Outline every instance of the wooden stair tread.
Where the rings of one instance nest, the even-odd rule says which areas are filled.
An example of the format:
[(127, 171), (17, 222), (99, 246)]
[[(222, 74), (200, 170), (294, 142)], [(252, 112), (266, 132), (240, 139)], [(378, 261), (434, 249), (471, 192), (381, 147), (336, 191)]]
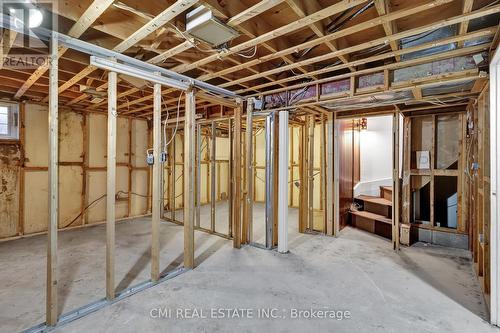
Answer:
[(390, 224), (392, 225), (392, 220), (382, 215), (377, 214), (365, 211), (350, 211), (351, 214), (369, 219), (380, 222)]
[(392, 206), (392, 202), (391, 201), (384, 198), (372, 196), (364, 195), (360, 195), (355, 198), (355, 199), (373, 203), (388, 206)]

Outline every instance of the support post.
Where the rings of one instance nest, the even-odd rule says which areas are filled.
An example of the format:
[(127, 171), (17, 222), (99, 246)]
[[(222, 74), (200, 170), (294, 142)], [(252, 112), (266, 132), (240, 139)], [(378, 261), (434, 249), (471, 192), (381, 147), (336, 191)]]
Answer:
[(152, 231), (151, 254), (151, 281), (158, 281), (160, 277), (159, 257), (160, 247), (160, 225), (161, 213), (163, 204), (162, 195), (163, 192), (162, 187), (162, 175), (163, 165), (161, 162), (161, 90), (161, 84), (154, 84), (153, 101), (153, 156), (154, 160), (153, 169), (152, 192)]
[(335, 237), (339, 237), (340, 227), (340, 195), (339, 191), (340, 187), (340, 148), (339, 144), (340, 134), (340, 124), (337, 118), (337, 114), (334, 112), (333, 121), (333, 129), (334, 133), (333, 140), (333, 234)]
[(195, 171), (196, 179), (196, 227), (200, 227), (201, 201), (201, 149), (202, 143), (201, 130), (201, 126), (199, 123), (196, 127), (196, 173)]
[(243, 222), (243, 237), (245, 237), (244, 242), (252, 242), (253, 201), (253, 190), (254, 186), (253, 167), (253, 121), (254, 99), (248, 99), (247, 104), (246, 127), (246, 165), (247, 173), (245, 197), (245, 202), (246, 218)]
[(266, 191), (265, 196), (265, 244), (268, 249), (273, 248), (274, 213), (275, 207), (274, 198), (275, 188), (274, 184), (275, 170), (275, 157), (274, 159), (275, 152), (274, 148), (275, 114), (271, 112), (266, 118), (265, 128), (266, 134), (266, 141), (265, 156), (266, 162), (265, 175), (265, 187)]
[(195, 196), (194, 189), (195, 179), (194, 174), (195, 160), (195, 116), (196, 112), (195, 91), (192, 89), (186, 92), (186, 102), (184, 134), (184, 205), (184, 268), (194, 268), (194, 234), (195, 212)]
[(232, 140), (233, 134), (232, 129), (233, 123), (232, 119), (228, 119), (228, 134), (229, 148), (228, 179), (228, 205), (229, 203), (228, 212), (229, 210), (228, 219), (228, 236), (232, 237), (233, 233), (232, 226), (233, 202), (231, 199), (233, 195), (232, 179), (233, 179), (233, 151), (233, 138)]
[(399, 112), (394, 112), (393, 117), (393, 174), (392, 178), (393, 183), (392, 202), (392, 224), (393, 222), (392, 231), (392, 241), (394, 250), (399, 250), (399, 222), (400, 218), (399, 207), (399, 189), (400, 185), (399, 178)]
[(215, 231), (216, 207), (216, 125), (215, 121), (211, 121), (211, 137), (210, 160), (211, 176), (210, 180), (211, 200), (211, 225), (210, 229), (212, 233)]
[(307, 230), (308, 203), (308, 199), (307, 160), (307, 136), (309, 125), (309, 117), (305, 115), (305, 122), (300, 129), (299, 152), (299, 168), (300, 180), (299, 203), (299, 232), (303, 233)]
[(289, 175), (288, 171), (289, 133), (288, 125), (289, 111), (279, 111), (279, 160), (278, 165), (279, 169), (278, 178), (279, 176), (278, 193), (279, 198), (278, 201), (278, 252), (283, 253), (288, 253), (288, 175)]
[(333, 144), (334, 144), (333, 113), (329, 113), (326, 123), (326, 136), (325, 140), (326, 148), (326, 162), (325, 160), (326, 168), (326, 202), (325, 206), (326, 214), (326, 234), (333, 237), (334, 231), (334, 214), (333, 210), (334, 206), (334, 162), (334, 149)]
[(308, 203), (307, 207), (308, 211), (307, 217), (308, 223), (308, 228), (310, 232), (314, 232), (314, 212), (313, 210), (314, 196), (314, 141), (315, 119), (314, 115), (310, 117), (308, 132), (308, 161), (307, 165), (308, 173)]
[(117, 76), (116, 72), (108, 72), (108, 99), (107, 138), (107, 190), (106, 219), (106, 298), (110, 300), (115, 298), (115, 276), (114, 272), (115, 248), (115, 196), (116, 166), (116, 133), (117, 111)]
[(48, 116), (49, 133), (48, 144), (49, 142), (48, 186), (49, 190), (48, 231), (47, 264), (46, 323), (49, 327), (57, 324), (58, 318), (57, 281), (57, 242), (58, 220), (58, 45), (57, 34), (53, 32), (50, 40), (49, 75), (49, 118)]
[(234, 110), (234, 134), (233, 157), (233, 170), (234, 180), (233, 203), (233, 245), (236, 249), (241, 247), (241, 193), (242, 189), (241, 182), (241, 158), (240, 160), (241, 152), (241, 129), (242, 125), (241, 121), (242, 109), (242, 100), (237, 98), (237, 106)]
[(500, 86), (499, 82), (500, 72), (500, 52), (498, 47), (490, 63), (490, 123), (490, 173), (490, 193), (484, 195), (490, 195), (490, 229), (490, 279), (491, 283), (490, 292), (490, 321), (492, 325), (500, 326), (500, 294), (499, 290), (500, 274), (500, 254), (499, 250), (500, 246), (500, 230), (499, 226), (500, 216), (500, 199), (499, 195), (500, 189), (500, 182), (498, 181), (499, 171), (498, 156), (500, 156), (500, 135), (498, 134), (500, 127), (500, 117), (498, 116), (500, 99)]

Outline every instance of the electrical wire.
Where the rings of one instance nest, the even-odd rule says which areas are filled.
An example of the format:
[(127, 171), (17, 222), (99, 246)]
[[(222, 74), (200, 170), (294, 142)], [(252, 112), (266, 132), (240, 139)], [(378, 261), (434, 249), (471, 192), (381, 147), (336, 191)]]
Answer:
[[(256, 55), (257, 51), (257, 45), (253, 47), (253, 50), (254, 49), (252, 54), (251, 55), (249, 54), (245, 54), (246, 50), (241, 53), (236, 53), (236, 54), (248, 59), (252, 58)], [(248, 50), (252, 49), (251, 48), (249, 49)]]
[[(71, 226), (72, 225), (89, 209), (97, 203), (106, 197), (107, 197), (107, 193), (103, 195), (94, 200), (83, 209), (73, 220), (61, 228), (66, 228)], [(130, 191), (130, 195), (134, 195), (146, 198), (151, 198), (151, 196), (143, 195), (138, 193), (132, 192), (131, 193)], [(119, 194), (129, 194), (128, 192), (121, 191), (117, 191), (115, 195), (115, 199), (116, 197), (117, 199)]]

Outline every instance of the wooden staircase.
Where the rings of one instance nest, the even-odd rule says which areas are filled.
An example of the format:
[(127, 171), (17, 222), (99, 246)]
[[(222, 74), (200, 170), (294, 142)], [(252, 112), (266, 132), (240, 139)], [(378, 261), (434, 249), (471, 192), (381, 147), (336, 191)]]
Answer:
[(360, 207), (358, 211), (350, 211), (352, 225), (357, 228), (370, 232), (389, 239), (392, 239), (392, 187), (384, 186), (380, 186), (380, 194), (378, 197), (374, 196), (360, 195), (353, 199)]

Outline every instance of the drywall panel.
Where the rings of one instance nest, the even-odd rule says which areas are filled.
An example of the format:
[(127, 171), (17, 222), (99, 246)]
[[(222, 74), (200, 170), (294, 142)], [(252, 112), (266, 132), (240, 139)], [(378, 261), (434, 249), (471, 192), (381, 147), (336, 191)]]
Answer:
[(88, 162), (91, 167), (106, 167), (107, 141), (107, 117), (103, 115), (97, 114), (90, 114), (88, 120), (89, 134), (88, 138), (89, 144), (89, 150), (88, 152), (89, 158)]
[[(60, 112), (59, 119), (59, 162), (83, 162), (83, 132), (82, 128), (83, 120), (83, 115), (73, 112)], [(48, 131), (44, 134), (47, 135)]]
[(29, 234), (39, 232), (46, 231), (48, 222), (48, 171), (33, 171), (31, 172), (25, 172), (25, 186), (24, 217), (24, 230), (25, 234)]
[(19, 183), (20, 148), (16, 145), (6, 144), (8, 145), (0, 145), (0, 238), (5, 237), (13, 236), (17, 234), (17, 228), (19, 216), (19, 193), (18, 189)]
[(47, 167), (48, 163), (48, 111), (46, 106), (41, 106), (33, 104), (27, 104), (25, 110), (25, 122), (24, 120), (25, 128), (25, 165), (28, 166)]
[(69, 225), (74, 226), (81, 224), (81, 218), (76, 219), (79, 215), (81, 211), (81, 203), (83, 182), (82, 169), (80, 166), (59, 166), (59, 228), (63, 228), (69, 226)]
[(131, 215), (141, 215), (147, 213), (147, 200), (148, 176), (148, 172), (145, 170), (134, 170), (132, 173), (132, 185), (131, 208)]
[(138, 120), (134, 119), (132, 122), (132, 165), (135, 167), (145, 167), (147, 166), (145, 158), (146, 158), (146, 151), (148, 148), (148, 128), (147, 121), (143, 120)]
[(129, 131), (129, 119), (117, 117), (117, 128), (116, 159), (117, 163), (128, 163), (129, 159), (129, 136), (130, 138)]

